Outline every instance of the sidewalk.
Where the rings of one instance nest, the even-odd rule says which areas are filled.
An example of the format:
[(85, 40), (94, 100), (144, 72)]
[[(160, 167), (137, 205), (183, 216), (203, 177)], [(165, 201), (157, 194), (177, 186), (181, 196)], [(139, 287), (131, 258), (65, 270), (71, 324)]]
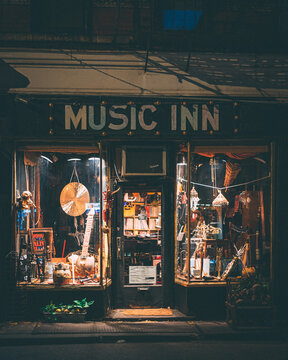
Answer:
[(285, 332), (279, 330), (250, 328), (248, 329), (234, 330), (225, 322), (212, 321), (208, 322), (202, 321), (147, 321), (95, 321), (80, 323), (54, 323), (30, 322), (4, 323), (0, 324), (0, 345), (48, 344), (67, 343), (110, 342), (123, 342), (121, 341), (139, 342), (143, 341), (150, 342), (170, 341), (217, 340), (227, 341), (229, 340), (238, 341), (243, 340), (284, 341), (288, 341), (287, 331)]

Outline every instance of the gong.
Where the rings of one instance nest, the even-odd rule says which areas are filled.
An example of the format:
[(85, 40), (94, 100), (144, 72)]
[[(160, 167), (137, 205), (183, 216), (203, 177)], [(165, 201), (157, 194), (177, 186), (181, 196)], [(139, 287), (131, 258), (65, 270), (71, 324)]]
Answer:
[(71, 182), (65, 186), (61, 192), (60, 199), (60, 203), (62, 208), (65, 213), (71, 216), (78, 216), (84, 213), (86, 209), (85, 204), (90, 202), (90, 198), (89, 193), (86, 187), (82, 184), (78, 182)]

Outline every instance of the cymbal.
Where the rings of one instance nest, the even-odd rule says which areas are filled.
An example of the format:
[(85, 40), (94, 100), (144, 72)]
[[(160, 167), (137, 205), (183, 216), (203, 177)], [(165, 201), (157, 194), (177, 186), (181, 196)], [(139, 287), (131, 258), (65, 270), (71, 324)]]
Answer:
[(84, 213), (86, 209), (85, 204), (90, 202), (90, 198), (89, 193), (87, 189), (83, 184), (76, 182), (71, 182), (64, 187), (61, 192), (60, 199), (60, 203), (62, 208), (65, 213), (71, 216), (78, 216)]

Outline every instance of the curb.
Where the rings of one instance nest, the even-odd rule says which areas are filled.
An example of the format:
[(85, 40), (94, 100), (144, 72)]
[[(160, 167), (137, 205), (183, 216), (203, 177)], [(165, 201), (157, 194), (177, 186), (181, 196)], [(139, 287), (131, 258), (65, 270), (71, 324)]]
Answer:
[(102, 333), (80, 334), (57, 334), (57, 336), (49, 334), (41, 335), (23, 335), (21, 334), (12, 336), (4, 335), (0, 336), (0, 346), (14, 346), (50, 344), (74, 344), (97, 343), (147, 342), (175, 342), (198, 341), (272, 341), (287, 342), (288, 340), (287, 336), (279, 334), (278, 332), (273, 333), (269, 332), (261, 332), (255, 333), (243, 332), (219, 334), (183, 333), (132, 333), (121, 333), (112, 334)]
[(19, 346), (28, 345), (63, 344), (107, 343), (144, 342), (166, 342), (168, 341), (179, 342), (199, 340), (199, 335), (191, 333), (171, 333), (135, 334), (121, 333), (117, 334), (98, 333), (96, 334), (73, 334), (73, 336), (65, 334), (57, 334), (57, 336), (47, 334), (47, 335), (15, 336), (0, 336), (0, 346)]

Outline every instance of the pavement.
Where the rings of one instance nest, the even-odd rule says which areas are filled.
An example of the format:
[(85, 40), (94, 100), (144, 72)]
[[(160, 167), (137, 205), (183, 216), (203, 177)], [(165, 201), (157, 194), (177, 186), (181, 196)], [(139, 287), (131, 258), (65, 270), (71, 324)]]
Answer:
[(202, 340), (241, 341), (245, 340), (252, 341), (288, 341), (288, 330), (269, 328), (253, 328), (251, 327), (234, 329), (225, 322), (219, 321), (189, 321), (177, 320), (163, 321), (152, 320), (130, 321), (105, 321), (86, 321), (82, 323), (56, 323), (34, 322), (8, 322), (0, 324), (0, 345), (19, 345), (73, 343), (120, 342), (138, 342), (185, 341)]

